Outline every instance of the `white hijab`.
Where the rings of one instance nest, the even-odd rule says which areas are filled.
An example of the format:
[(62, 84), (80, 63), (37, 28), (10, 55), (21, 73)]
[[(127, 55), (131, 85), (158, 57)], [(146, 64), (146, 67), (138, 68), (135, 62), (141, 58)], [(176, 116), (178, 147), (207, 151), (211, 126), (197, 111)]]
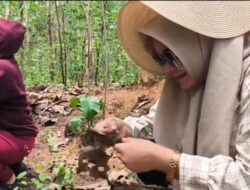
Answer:
[(240, 36), (228, 39), (214, 39), (201, 35), (169, 21), (161, 16), (158, 16), (142, 27), (138, 32), (156, 39), (167, 46), (177, 55), (184, 65), (187, 70), (194, 78), (203, 82), (199, 87), (190, 91), (186, 91), (180, 88), (179, 84), (172, 77), (167, 77), (160, 99), (156, 113), (154, 124), (154, 137), (157, 143), (185, 153), (211, 157), (218, 154), (229, 155), (229, 147), (232, 128), (237, 123), (236, 118), (236, 109), (238, 102), (238, 96), (243, 70), (244, 61), (250, 62), (247, 58), (250, 52), (243, 51), (247, 49), (244, 45), (244, 36)]

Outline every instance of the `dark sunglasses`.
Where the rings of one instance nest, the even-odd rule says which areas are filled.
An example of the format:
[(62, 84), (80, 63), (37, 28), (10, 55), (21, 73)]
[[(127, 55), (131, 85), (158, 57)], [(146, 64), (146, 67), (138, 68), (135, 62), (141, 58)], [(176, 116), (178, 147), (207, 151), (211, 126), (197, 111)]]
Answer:
[(161, 54), (155, 52), (153, 55), (154, 60), (161, 66), (163, 66), (167, 64), (168, 64), (173, 67), (177, 68), (181, 66), (182, 64), (178, 57), (169, 49), (165, 49)]

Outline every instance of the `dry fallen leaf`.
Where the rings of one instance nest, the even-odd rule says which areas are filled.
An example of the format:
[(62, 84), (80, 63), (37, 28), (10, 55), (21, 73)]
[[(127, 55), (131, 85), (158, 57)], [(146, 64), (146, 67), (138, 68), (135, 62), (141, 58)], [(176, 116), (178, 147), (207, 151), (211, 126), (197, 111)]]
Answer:
[(53, 107), (52, 106), (52, 110), (56, 113), (60, 113), (61, 115), (64, 111), (64, 107), (66, 106), (56, 105)]

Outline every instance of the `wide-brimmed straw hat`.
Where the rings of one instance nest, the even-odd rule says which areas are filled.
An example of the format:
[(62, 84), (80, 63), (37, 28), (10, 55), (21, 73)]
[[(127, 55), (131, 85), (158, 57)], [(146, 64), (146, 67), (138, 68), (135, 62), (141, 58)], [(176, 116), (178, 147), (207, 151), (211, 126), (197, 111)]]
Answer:
[(249, 31), (250, 29), (250, 2), (244, 1), (170, 1), (130, 1), (120, 10), (118, 18), (118, 36), (125, 50), (132, 60), (141, 67), (152, 73), (159, 74), (163, 74), (163, 70), (154, 60), (143, 45), (142, 40), (138, 31), (141, 27), (153, 19), (156, 15), (160, 15), (173, 22), (193, 31), (212, 38), (229, 38), (241, 35)]

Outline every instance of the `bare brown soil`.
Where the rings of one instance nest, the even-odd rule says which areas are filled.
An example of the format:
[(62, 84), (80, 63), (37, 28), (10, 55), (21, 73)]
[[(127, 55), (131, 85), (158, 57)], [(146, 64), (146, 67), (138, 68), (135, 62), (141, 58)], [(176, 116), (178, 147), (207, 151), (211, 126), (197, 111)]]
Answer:
[[(66, 113), (58, 111), (62, 108), (65, 110), (69, 103), (67, 102), (73, 95), (81, 95), (81, 93), (96, 96), (103, 99), (103, 89), (100, 87), (95, 87), (87, 90), (78, 88), (65, 91), (56, 87), (51, 87), (47, 92), (45, 86), (44, 89), (32, 89), (28, 90), (28, 96), (31, 103), (37, 109), (41, 110), (34, 114), (34, 118), (40, 130), (40, 132), (37, 138), (34, 149), (29, 156), (25, 160), (25, 162), (38, 173), (45, 172), (51, 175), (53, 166), (60, 162), (65, 162), (68, 167), (76, 167), (78, 164), (79, 151), (81, 147), (80, 137), (65, 137), (64, 132), (65, 132), (65, 128), (72, 117), (79, 114), (79, 112), (70, 110)], [(144, 95), (149, 98), (150, 102), (148, 105), (152, 105), (159, 97), (164, 82), (162, 81), (151, 87), (137, 86), (126, 88), (117, 88), (113, 87), (108, 89), (107, 93), (106, 108), (106, 118), (115, 116), (116, 117), (123, 118), (127, 116), (138, 101), (138, 98)], [(77, 186), (84, 186), (99, 182), (102, 182), (102, 179), (97, 179), (90, 176), (88, 172), (82, 172), (75, 175), (74, 179)], [(49, 134), (53, 134), (52, 140), (54, 145), (58, 145), (56, 152), (50, 152), (49, 148), (48, 137)], [(45, 116), (57, 120), (52, 126), (43, 126), (44, 122), (41, 121)], [(66, 101), (58, 102), (58, 100), (62, 99)], [(149, 106), (148, 106), (146, 111), (142, 112), (142, 114), (147, 112)]]

